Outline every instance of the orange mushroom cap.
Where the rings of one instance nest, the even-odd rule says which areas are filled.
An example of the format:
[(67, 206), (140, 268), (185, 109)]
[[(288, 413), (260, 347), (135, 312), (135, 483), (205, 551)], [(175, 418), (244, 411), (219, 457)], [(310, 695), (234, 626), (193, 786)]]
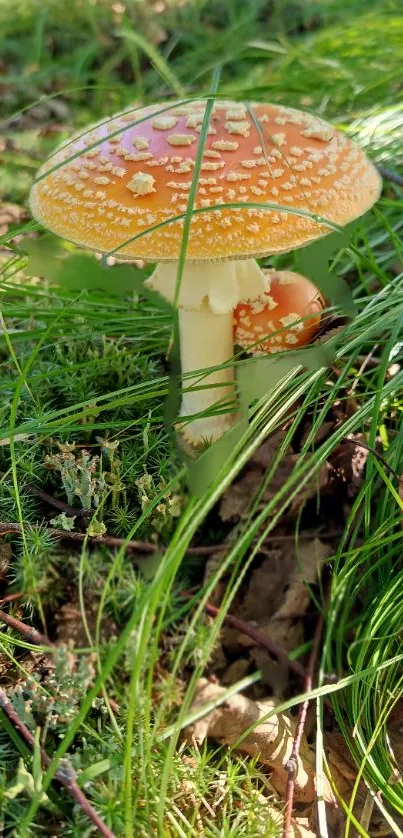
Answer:
[[(292, 214), (293, 209), (303, 210), (342, 226), (363, 214), (380, 197), (381, 181), (378, 172), (359, 147), (346, 136), (324, 121), (308, 113), (273, 104), (245, 104), (216, 100), (210, 119), (194, 207), (204, 211), (193, 216), (187, 250), (187, 258), (200, 260), (242, 258), (289, 251), (331, 231), (330, 227), (313, 217)], [(116, 250), (119, 258), (142, 258), (153, 261), (177, 261), (181, 247), (184, 220), (171, 221), (186, 211), (206, 102), (195, 101), (185, 104), (160, 105), (123, 112), (66, 142), (43, 166), (31, 191), (31, 208), (34, 216), (53, 232), (80, 245), (104, 252)], [(219, 208), (221, 204), (254, 202), (255, 206)], [(263, 207), (267, 203), (279, 205), (269, 209)], [(151, 229), (162, 222), (169, 222), (158, 229)]]
[(256, 300), (240, 302), (234, 311), (234, 341), (253, 355), (260, 355), (274, 353), (303, 346), (310, 342), (319, 328), (324, 301), (317, 287), (306, 277), (290, 271), (270, 273), (270, 289)]

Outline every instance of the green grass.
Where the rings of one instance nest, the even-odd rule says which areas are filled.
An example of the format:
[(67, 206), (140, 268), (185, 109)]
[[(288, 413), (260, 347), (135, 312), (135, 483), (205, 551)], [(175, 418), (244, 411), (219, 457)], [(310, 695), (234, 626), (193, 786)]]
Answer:
[[(266, 41), (262, 38), (252, 44), (271, 60), (269, 66), (258, 65), (251, 75), (252, 87), (270, 98), (291, 104), (300, 98), (302, 103), (333, 119), (345, 115), (350, 123), (355, 112), (377, 106), (394, 105), (402, 99), (402, 87), (398, 64), (398, 58), (403, 36), (403, 25), (398, 5), (383, 3), (379, 8), (369, 10), (362, 8), (360, 13), (346, 21), (342, 27), (339, 22), (296, 41), (283, 38), (278, 42)], [(380, 36), (386, 41), (383, 49), (380, 43)]]
[[(81, 613), (85, 631), (75, 649), (81, 662), (93, 651), (95, 674), (89, 681), (85, 663), (68, 702), (53, 705), (54, 728), (41, 715), (43, 742), (54, 762), (40, 782), (49, 797), (44, 802), (39, 790), (6, 797), (14, 782), (22, 744), (5, 725), (0, 732), (1, 808), (5, 829), (20, 836), (52, 833), (60, 822), (65, 836), (85, 835), (88, 819), (50, 782), (60, 760), (67, 752), (90, 800), (116, 835), (194, 836), (223, 837), (279, 834), (257, 797), (265, 787), (259, 765), (218, 748), (180, 749), (179, 736), (190, 710), (196, 681), (204, 672), (216, 644), (222, 621), (263, 542), (303, 483), (311, 480), (346, 435), (361, 433), (371, 448), (378, 444), (392, 472), (372, 454), (335, 555), (329, 561), (330, 585), (317, 704), (317, 765), (326, 762), (322, 743), (324, 699), (329, 694), (340, 729), (370, 790), (383, 792), (379, 805), (396, 836), (403, 809), (401, 786), (389, 782), (395, 768), (388, 742), (388, 715), (403, 693), (400, 658), (401, 501), (395, 476), (403, 473), (403, 376), (402, 369), (403, 301), (401, 188), (388, 183), (382, 199), (333, 262), (333, 273), (349, 279), (358, 315), (332, 341), (338, 376), (320, 368), (286, 374), (249, 409), (249, 426), (223, 461), (206, 452), (216, 464), (207, 490), (193, 495), (184, 463), (163, 420), (171, 373), (165, 358), (173, 326), (171, 315), (135, 291), (86, 290), (56, 283), (51, 250), (39, 250), (26, 238), (1, 254), (0, 411), (0, 520), (23, 524), (23, 537), (13, 539), (14, 557), (6, 575), (5, 593), (23, 592), (21, 617), (54, 634), (57, 616), (68, 603)], [(122, 15), (101, 3), (54, 4), (17, 3), (13, 20), (0, 2), (0, 20), (6, 35), (0, 48), (6, 86), (2, 115), (5, 119), (45, 95), (36, 119), (27, 111), (6, 128), (10, 144), (0, 176), (2, 199), (24, 204), (36, 168), (62, 138), (136, 99), (164, 101), (167, 93), (207, 94), (221, 65), (219, 93), (247, 99), (273, 99), (317, 109), (357, 137), (375, 161), (394, 169), (402, 165), (400, 64), (398, 58), (402, 32), (396, 4), (316, 3), (308, 15), (306, 4), (232, 3), (169, 3), (164, 15), (151, 14), (146, 4), (130, 4)], [(85, 450), (100, 458), (96, 473), (99, 498), (93, 514), (111, 534), (158, 543), (157, 557), (86, 545), (71, 550), (49, 534), (47, 506), (28, 490), (31, 483), (66, 501), (67, 467), (50, 469), (48, 459), (73, 442), (75, 459)], [(189, 607), (179, 594), (201, 580), (203, 560), (185, 555), (190, 543), (217, 543), (228, 533), (213, 514), (218, 500), (262, 441), (289, 418), (287, 436), (225, 552), (221, 564)], [(303, 423), (309, 427), (294, 471), (264, 509), (258, 499)], [(26, 642), (8, 629), (0, 636), (0, 661), (14, 681), (24, 677)], [(345, 404), (353, 387), (355, 406), (320, 444), (315, 437), (335, 403)], [(209, 623), (202, 610), (221, 578), (228, 579), (220, 617)], [(26, 685), (26, 698), (37, 701), (56, 687), (45, 680), (39, 686)], [(297, 253), (271, 260), (276, 267), (297, 267)], [(39, 127), (60, 121), (62, 134), (40, 135)], [(226, 777), (224, 802), (213, 809), (221, 774)], [(60, 687), (69, 676), (68, 659), (61, 662), (56, 680)], [(49, 107), (56, 92), (68, 106), (54, 114)], [(373, 348), (379, 363), (362, 368), (362, 360)], [(326, 514), (318, 501), (316, 521), (326, 526)], [(331, 688), (324, 677), (335, 673), (342, 682)], [(121, 705), (116, 719), (108, 698)], [(345, 835), (353, 833), (354, 817), (347, 821)], [(30, 725), (29, 707), (18, 705)], [(159, 41), (158, 28), (166, 30), (166, 40)], [(389, 371), (392, 362), (401, 366), (392, 376)], [(344, 801), (347, 812), (353, 805), (353, 797)], [(320, 809), (323, 836), (326, 814)]]

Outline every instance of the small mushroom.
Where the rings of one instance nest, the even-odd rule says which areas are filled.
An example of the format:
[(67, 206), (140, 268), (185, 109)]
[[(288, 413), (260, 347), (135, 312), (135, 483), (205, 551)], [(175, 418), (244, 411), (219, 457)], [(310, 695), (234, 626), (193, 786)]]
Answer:
[(234, 312), (234, 342), (255, 356), (275, 353), (304, 346), (310, 342), (318, 330), (324, 305), (324, 301), (318, 289), (308, 278), (290, 271), (270, 272), (270, 289), (254, 300), (246, 300), (239, 303)]
[[(367, 211), (380, 196), (381, 182), (378, 172), (354, 141), (314, 115), (274, 104), (245, 104), (229, 101), (216, 101), (210, 116), (194, 207), (180, 291), (178, 298), (182, 372), (185, 377), (181, 416), (195, 418), (180, 425), (190, 445), (216, 439), (236, 421), (233, 357), (233, 312), (242, 300), (259, 298), (270, 290), (270, 276), (259, 268), (255, 257), (287, 252), (327, 234), (333, 228), (319, 218), (344, 226)], [(105, 123), (94, 125), (62, 146), (41, 169), (31, 192), (31, 207), (34, 217), (50, 230), (79, 245), (133, 261), (141, 259), (158, 264), (147, 285), (174, 302), (184, 220), (206, 105), (205, 101), (159, 105), (120, 113)], [(214, 367), (211, 373), (196, 372)]]

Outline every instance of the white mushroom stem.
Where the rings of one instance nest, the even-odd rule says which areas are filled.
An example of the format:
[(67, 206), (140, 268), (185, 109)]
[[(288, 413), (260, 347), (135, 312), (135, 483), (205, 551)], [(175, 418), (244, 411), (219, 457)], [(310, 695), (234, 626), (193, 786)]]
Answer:
[[(270, 282), (269, 276), (264, 274), (254, 259), (237, 260), (186, 262), (177, 301), (179, 310), (182, 376), (226, 364), (233, 358), (233, 311), (240, 301), (259, 297), (268, 290)], [(217, 412), (215, 416), (197, 417), (192, 421), (182, 423), (181, 428), (186, 439), (195, 446), (206, 440), (214, 441), (236, 422), (234, 372), (232, 364), (209, 373), (204, 372), (185, 378), (183, 388), (192, 388), (184, 394), (180, 415), (189, 417), (214, 407)], [(176, 298), (175, 292), (179, 266), (173, 262), (159, 264), (145, 284), (173, 303)], [(216, 409), (222, 407), (227, 409), (220, 413)]]
[[(233, 319), (232, 312), (221, 314), (213, 314), (206, 301), (198, 311), (179, 309), (179, 318), (182, 378), (182, 386), (184, 390), (181, 409), (181, 416), (192, 416), (214, 408), (215, 415), (198, 417), (187, 425), (182, 426), (184, 435), (191, 442), (197, 442), (201, 440), (214, 440), (231, 427), (234, 421), (235, 398), (234, 371), (231, 363), (208, 374), (202, 370), (231, 362), (233, 354)], [(187, 374), (198, 370), (202, 372), (190, 377)]]

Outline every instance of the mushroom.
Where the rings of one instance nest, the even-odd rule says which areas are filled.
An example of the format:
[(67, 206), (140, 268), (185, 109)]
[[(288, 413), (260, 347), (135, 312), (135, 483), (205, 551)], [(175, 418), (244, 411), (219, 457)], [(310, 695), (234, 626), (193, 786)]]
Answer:
[(255, 258), (288, 251), (306, 244), (364, 214), (380, 196), (381, 181), (377, 171), (358, 146), (326, 122), (308, 113), (274, 104), (247, 104), (216, 100), (207, 129), (181, 283), (177, 300), (175, 292), (184, 221), (206, 106), (205, 100), (155, 106), (123, 112), (79, 135), (60, 148), (41, 169), (31, 192), (32, 215), (50, 230), (79, 245), (130, 260), (142, 259), (158, 263), (147, 285), (178, 305), (184, 392), (180, 416), (196, 418), (180, 424), (185, 437), (192, 445), (217, 438), (236, 421), (233, 357), (233, 311), (241, 301), (255, 299), (270, 290), (270, 275), (259, 267)]
[(319, 328), (324, 301), (317, 287), (306, 277), (291, 271), (270, 272), (270, 290), (253, 300), (247, 300), (238, 304), (234, 311), (234, 342), (255, 356), (275, 353), (304, 346), (310, 342)]

